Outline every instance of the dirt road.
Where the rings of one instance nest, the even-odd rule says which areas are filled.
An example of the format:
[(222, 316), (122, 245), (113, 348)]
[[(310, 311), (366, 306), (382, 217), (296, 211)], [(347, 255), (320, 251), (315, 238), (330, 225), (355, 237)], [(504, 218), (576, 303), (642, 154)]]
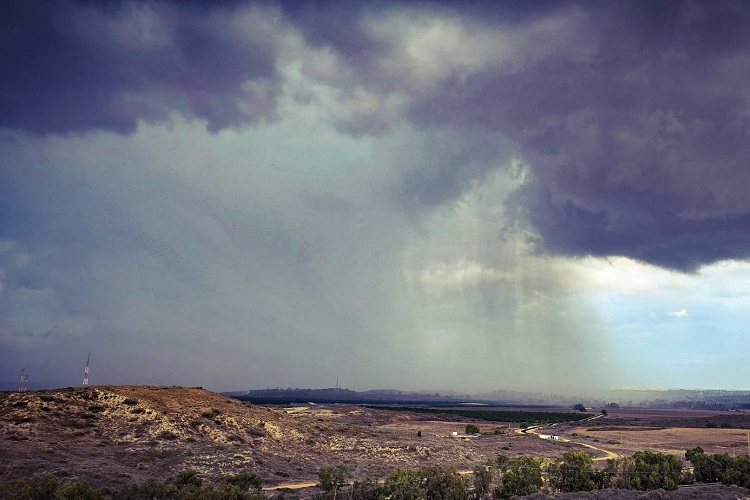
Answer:
[[(586, 443), (579, 441), (577, 441), (562, 437), (558, 437), (557, 441), (575, 444), (583, 447), (597, 451), (604, 454), (604, 456), (593, 458), (593, 461), (602, 461), (620, 458), (619, 454), (613, 451)], [(525, 429), (519, 429), (515, 431), (518, 433), (539, 435), (539, 433), (544, 427), (540, 425), (535, 426), (531, 426)], [(591, 421), (603, 417), (603, 414), (598, 414), (582, 421)], [(554, 424), (549, 427), (554, 427)]]

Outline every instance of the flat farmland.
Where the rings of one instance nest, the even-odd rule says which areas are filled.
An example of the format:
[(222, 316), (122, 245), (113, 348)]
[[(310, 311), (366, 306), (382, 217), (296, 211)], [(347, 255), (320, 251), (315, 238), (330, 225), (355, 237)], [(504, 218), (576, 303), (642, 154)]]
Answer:
[(682, 456), (687, 449), (699, 446), (709, 453), (748, 453), (748, 429), (750, 429), (750, 412), (668, 409), (636, 409), (608, 409), (608, 414), (601, 418), (576, 425), (563, 425), (554, 427), (555, 433), (572, 441), (604, 448), (617, 454), (627, 456), (641, 450), (657, 451)]

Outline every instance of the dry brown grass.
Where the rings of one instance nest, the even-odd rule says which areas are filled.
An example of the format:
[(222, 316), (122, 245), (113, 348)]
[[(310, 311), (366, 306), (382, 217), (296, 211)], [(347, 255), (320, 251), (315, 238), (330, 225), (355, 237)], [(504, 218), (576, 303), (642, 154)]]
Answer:
[[(721, 422), (731, 415), (735, 427), (746, 425), (747, 414), (730, 415), (719, 412), (640, 411), (612, 410), (607, 417), (576, 425), (560, 424), (539, 431), (568, 438), (574, 442), (553, 442), (518, 433), (518, 425), (475, 421), (483, 435), (475, 437), (450, 437), (451, 431), (461, 433), (470, 420), (457, 417), (371, 409), (352, 405), (324, 405), (301, 408), (265, 407), (250, 405), (198, 388), (127, 386), (94, 386), (82, 388), (0, 395), (0, 481), (42, 472), (52, 472), (63, 478), (79, 477), (99, 486), (119, 487), (152, 477), (163, 478), (189, 468), (214, 481), (239, 472), (256, 472), (263, 477), (265, 485), (315, 482), (319, 468), (348, 462), (357, 478), (381, 478), (395, 468), (435, 465), (467, 470), (502, 453), (512, 456), (523, 455), (555, 457), (566, 451), (582, 449), (604, 457), (604, 452), (582, 447), (582, 443), (627, 455), (645, 449), (681, 454), (688, 448), (700, 445), (709, 452), (728, 452), (745, 442), (745, 431), (736, 429), (706, 429), (705, 421)], [(623, 444), (607, 444), (622, 439)]]

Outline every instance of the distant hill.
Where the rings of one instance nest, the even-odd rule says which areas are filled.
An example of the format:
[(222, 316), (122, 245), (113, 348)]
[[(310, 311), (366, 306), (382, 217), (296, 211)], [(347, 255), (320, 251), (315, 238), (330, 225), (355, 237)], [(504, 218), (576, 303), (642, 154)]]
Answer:
[(335, 403), (368, 404), (385, 403), (404, 404), (456, 405), (465, 402), (477, 403), (477, 399), (467, 395), (443, 395), (439, 393), (413, 392), (393, 390), (370, 390), (360, 392), (342, 388), (308, 389), (289, 388), (287, 389), (273, 389), (251, 390), (244, 392), (225, 393), (237, 399), (262, 404), (284, 404), (312, 402), (317, 403)]

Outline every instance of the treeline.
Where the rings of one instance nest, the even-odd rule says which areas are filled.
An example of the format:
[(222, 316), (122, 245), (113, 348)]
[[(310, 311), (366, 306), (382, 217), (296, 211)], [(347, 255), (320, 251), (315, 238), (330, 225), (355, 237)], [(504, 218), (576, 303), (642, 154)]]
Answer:
[(577, 493), (599, 491), (613, 492), (627, 490), (645, 491), (654, 490), (676, 490), (679, 485), (693, 484), (695, 480), (702, 482), (720, 482), (725, 485), (750, 488), (750, 458), (745, 455), (734, 458), (725, 455), (706, 455), (701, 451), (688, 450), (687, 457), (693, 459), (695, 473), (683, 469), (682, 460), (672, 455), (649, 451), (639, 451), (629, 457), (609, 460), (605, 469), (593, 469), (593, 458), (584, 451), (567, 452), (554, 461), (525, 456), (511, 458), (501, 454), (494, 460), (475, 468), (472, 475), (462, 475), (454, 470), (435, 467), (425, 467), (394, 470), (383, 482), (371, 481), (348, 483), (348, 468), (344, 466), (321, 469), (319, 476), (324, 498), (331, 499), (337, 496), (354, 500), (413, 500), (430, 499), (453, 500), (491, 500), (546, 493)]
[(195, 471), (184, 471), (166, 480), (150, 479), (141, 484), (128, 486), (119, 490), (97, 489), (85, 481), (70, 481), (61, 484), (53, 474), (38, 475), (27, 479), (12, 480), (0, 485), (0, 500), (185, 500), (261, 500), (266, 498), (260, 491), (262, 480), (256, 473), (243, 473), (226, 478), (219, 486), (204, 486), (203, 481)]
[(496, 422), (506, 422), (529, 423), (549, 424), (580, 421), (589, 418), (592, 416), (584, 413), (558, 412), (546, 412), (490, 410), (447, 409), (418, 407), (388, 406), (380, 406), (368, 405), (367, 407), (372, 409), (435, 414), (449, 414), (463, 417)]
[(686, 458), (691, 461), (694, 467), (694, 475), (695, 481), (704, 483), (719, 482), (726, 485), (735, 485), (747, 488), (750, 488), (750, 457), (747, 455), (741, 455), (734, 457), (727, 454), (706, 454), (700, 446), (686, 451)]
[[(686, 457), (693, 465), (693, 472), (683, 469), (681, 460), (672, 455), (642, 450), (630, 456), (607, 461), (605, 469), (593, 469), (593, 458), (584, 451), (567, 452), (555, 460), (523, 456), (512, 458), (502, 454), (490, 461), (475, 468), (472, 474), (460, 474), (456, 470), (431, 466), (394, 470), (383, 480), (369, 479), (351, 482), (353, 469), (347, 465), (322, 468), (318, 472), (320, 494), (315, 496), (320, 500), (420, 500), (429, 499), (452, 500), (493, 500), (544, 493), (566, 493), (627, 490), (676, 490), (678, 486), (698, 483), (713, 483), (750, 488), (750, 457), (707, 454), (699, 447), (686, 451)], [(268, 498), (261, 490), (262, 478), (252, 472), (227, 477), (217, 486), (206, 486), (195, 471), (185, 471), (165, 480), (152, 479), (114, 491), (95, 488), (85, 481), (61, 482), (52, 474), (39, 475), (26, 479), (12, 480), (0, 485), (0, 500), (263, 500)], [(277, 499), (293, 492), (276, 492)], [(290, 500), (298, 497), (289, 495)]]

